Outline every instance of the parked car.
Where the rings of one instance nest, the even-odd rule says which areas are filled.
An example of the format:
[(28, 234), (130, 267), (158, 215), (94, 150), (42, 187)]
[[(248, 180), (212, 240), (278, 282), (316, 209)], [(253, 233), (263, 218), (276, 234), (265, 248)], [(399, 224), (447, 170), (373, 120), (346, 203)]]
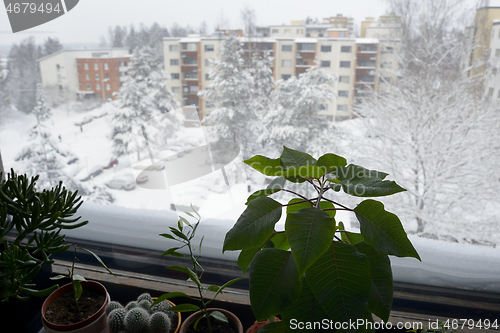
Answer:
[(87, 176), (82, 179), (79, 180), (83, 181), (87, 181), (95, 177), (103, 172), (103, 166), (101, 165), (96, 165), (91, 168), (90, 167), (89, 173)]
[(142, 184), (148, 181), (149, 179), (147, 175), (140, 174), (136, 179), (136, 183), (138, 184)]
[(129, 176), (118, 176), (105, 183), (108, 187), (114, 189), (131, 190), (135, 188), (136, 186), (136, 181), (133, 177)]
[(104, 169), (109, 169), (113, 167), (115, 165), (119, 163), (118, 159), (115, 158), (111, 160), (108, 165), (105, 166)]
[(141, 164), (137, 164), (132, 166), (132, 168), (140, 170), (156, 171), (163, 170), (165, 166), (164, 165), (162, 162), (156, 162), (153, 164), (147, 164), (149, 165)]
[(79, 158), (77, 157), (73, 157), (75, 158), (71, 158), (67, 163), (69, 165), (73, 164), (79, 161)]
[(92, 121), (93, 117), (91, 116), (85, 116), (82, 120), (75, 123), (76, 126), (80, 126), (88, 123)]

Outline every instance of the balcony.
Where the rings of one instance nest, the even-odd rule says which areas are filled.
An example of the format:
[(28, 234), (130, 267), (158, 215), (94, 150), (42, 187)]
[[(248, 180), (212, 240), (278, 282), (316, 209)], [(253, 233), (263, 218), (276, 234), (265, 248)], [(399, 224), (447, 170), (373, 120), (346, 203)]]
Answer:
[(358, 45), (357, 53), (365, 53), (372, 54), (377, 53), (377, 49), (378, 49), (376, 45)]

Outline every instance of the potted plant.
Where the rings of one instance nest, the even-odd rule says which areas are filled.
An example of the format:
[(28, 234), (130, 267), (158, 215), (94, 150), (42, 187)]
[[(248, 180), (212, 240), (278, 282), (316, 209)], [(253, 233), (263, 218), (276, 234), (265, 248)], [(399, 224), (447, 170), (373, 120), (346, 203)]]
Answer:
[[(225, 329), (231, 329), (236, 333), (243, 333), (243, 328), (238, 318), (232, 313), (224, 309), (212, 308), (208, 308), (209, 304), (227, 287), (243, 278), (237, 278), (230, 281), (221, 286), (213, 285), (206, 287), (202, 285), (201, 280), (204, 270), (199, 261), (203, 239), (201, 238), (198, 248), (199, 255), (195, 255), (196, 249), (193, 243), (196, 231), (201, 220), (200, 216), (192, 205), (190, 206), (196, 216), (188, 212), (184, 212), (190, 217), (197, 221), (191, 224), (185, 217), (180, 217), (176, 227), (170, 227), (170, 233), (159, 234), (161, 236), (179, 242), (182, 246), (171, 248), (163, 253), (162, 256), (170, 255), (178, 257), (185, 257), (189, 258), (192, 265), (191, 268), (184, 266), (170, 266), (166, 268), (169, 269), (179, 271), (187, 274), (190, 280), (195, 283), (198, 291), (200, 306), (192, 304), (181, 304), (170, 308), (171, 311), (186, 312), (198, 311), (189, 316), (182, 324), (180, 329), (180, 333), (186, 333), (191, 327), (198, 332), (219, 332), (219, 326), (229, 326)], [(191, 299), (195, 299), (186, 294), (179, 292), (171, 292), (161, 296), (151, 305), (154, 306), (164, 300), (176, 297), (185, 297)], [(213, 298), (207, 301), (203, 298), (207, 291), (215, 292)], [(189, 251), (189, 255), (185, 255), (177, 251), (184, 248)]]
[(125, 306), (115, 301), (110, 302), (106, 307), (105, 311), (108, 318), (108, 327), (110, 333), (120, 333), (118, 332), (131, 333), (147, 332), (154, 333), (175, 333), (179, 332), (181, 324), (181, 316), (180, 312), (176, 312), (169, 310), (176, 305), (169, 300), (165, 300), (157, 304), (152, 305), (155, 300), (149, 293), (144, 293), (138, 296), (137, 301), (131, 301)]
[[(64, 243), (65, 237), (60, 230), (78, 228), (88, 223), (88, 221), (79, 221), (80, 217), (73, 217), (82, 203), (76, 192), (67, 191), (62, 182), (49, 190), (38, 191), (36, 187), (38, 176), (29, 178), (25, 175), (16, 175), (12, 169), (6, 180), (0, 181), (0, 296), (1, 302), (0, 309), (5, 315), (4, 327), (9, 331), (21, 332), (26, 330), (30, 323), (26, 318), (34, 318), (39, 311), (40, 305), (35, 299), (28, 302), (18, 302), (27, 300), (32, 296), (44, 297), (59, 287), (50, 282), (52, 260), (50, 255), (64, 251), (71, 246)], [(40, 279), (41, 271), (45, 273), (45, 279)], [(26, 327), (20, 326), (26, 324)]]
[[(282, 332), (300, 329), (312, 332), (316, 329), (342, 330), (352, 332), (361, 327), (345, 325), (362, 319), (363, 323), (372, 322), (372, 313), (387, 322), (391, 309), (393, 293), (392, 272), (388, 255), (420, 258), (407, 236), (398, 217), (385, 210), (381, 202), (371, 199), (362, 200), (355, 208), (350, 208), (337, 200), (340, 191), (355, 197), (376, 197), (394, 194), (405, 190), (393, 181), (385, 179), (388, 174), (368, 169), (352, 164), (347, 165), (346, 158), (333, 154), (326, 154), (317, 159), (308, 154), (285, 147), (280, 157), (273, 159), (258, 155), (243, 162), (267, 176), (276, 177), (267, 188), (251, 194), (247, 201), (247, 207), (225, 238), (223, 250), (241, 250), (237, 263), (244, 272), (248, 270), (251, 307), (258, 322), (270, 319), (271, 323), (265, 326), (266, 330)], [(360, 224), (360, 233), (346, 231), (342, 222), (336, 220), (335, 213), (340, 210), (354, 213)], [(294, 197), (286, 203), (281, 203), (268, 196), (279, 192), (290, 194)], [(280, 219), (284, 208), (286, 216), (284, 231), (275, 231), (275, 225)], [(313, 195), (301, 194), (299, 190), (290, 190), (290, 184), (302, 189), (306, 185), (313, 190)], [(283, 319), (279, 322), (272, 322), (279, 315)]]
[(57, 332), (76, 332), (80, 333), (105, 332), (107, 329), (107, 316), (105, 313), (105, 309), (110, 300), (109, 294), (103, 285), (95, 281), (88, 281), (82, 276), (74, 272), (77, 250), (83, 250), (93, 255), (96, 259), (110, 274), (114, 275), (99, 257), (90, 250), (74, 245), (74, 254), (71, 269), (68, 269), (68, 275), (59, 275), (50, 279), (59, 280), (65, 278), (69, 278), (71, 282), (57, 289), (47, 297), (41, 308), (43, 326), (48, 333)]

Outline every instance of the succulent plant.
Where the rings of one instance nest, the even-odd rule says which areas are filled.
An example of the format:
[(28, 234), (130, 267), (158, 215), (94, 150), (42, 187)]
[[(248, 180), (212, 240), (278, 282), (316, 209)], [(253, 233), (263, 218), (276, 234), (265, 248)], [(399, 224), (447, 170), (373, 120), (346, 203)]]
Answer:
[(135, 307), (126, 313), (124, 322), (125, 324), (125, 328), (127, 332), (142, 333), (148, 333), (149, 327), (149, 312), (144, 309), (140, 307)]
[(128, 311), (134, 308), (140, 307), (139, 306), (137, 301), (132, 301), (128, 303), (125, 307), (126, 310)]
[(144, 299), (140, 301), (138, 299), (138, 303), (139, 307), (143, 308), (144, 309), (149, 312), (149, 310), (151, 306), (152, 302), (151, 302), (146, 299)]
[(105, 310), (106, 315), (110, 316), (109, 315), (113, 310), (118, 309), (124, 309), (124, 308), (120, 303), (115, 301), (111, 301), (106, 307)]
[(149, 319), (149, 332), (152, 333), (162, 333), (169, 332), (171, 329), (171, 321), (170, 317), (166, 314), (162, 312), (156, 312), (151, 315)]
[[(108, 317), (108, 325), (110, 333), (117, 333), (124, 330), (125, 328), (124, 321), (126, 314), (126, 310), (118, 302), (114, 302), (114, 303), (118, 303), (121, 307), (120, 308), (116, 308), (109, 312)], [(109, 307), (109, 305), (106, 309), (106, 313)]]
[(153, 299), (149, 293), (144, 293), (140, 295), (139, 295), (137, 299), (137, 302), (141, 302), (143, 300), (147, 300), (151, 303), (153, 303)]
[(169, 310), (172, 306), (169, 302), (165, 301), (164, 301), (152, 306), (149, 310), (149, 311), (151, 314), (157, 312), (162, 312), (168, 315), (173, 312)]

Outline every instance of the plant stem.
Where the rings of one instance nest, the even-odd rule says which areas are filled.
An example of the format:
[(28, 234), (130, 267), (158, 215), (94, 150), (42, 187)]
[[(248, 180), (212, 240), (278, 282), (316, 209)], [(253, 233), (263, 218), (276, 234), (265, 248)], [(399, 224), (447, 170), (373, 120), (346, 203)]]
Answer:
[(343, 205), (337, 202), (332, 200), (325, 197), (323, 197), (323, 199), (332, 203), (343, 208), (344, 210), (353, 211), (354, 211), (354, 210)]
[(305, 197), (293, 191), (285, 189), (282, 189), (282, 191), (288, 192), (293, 194), (305, 200), (309, 200), (308, 201), (310, 200)]

